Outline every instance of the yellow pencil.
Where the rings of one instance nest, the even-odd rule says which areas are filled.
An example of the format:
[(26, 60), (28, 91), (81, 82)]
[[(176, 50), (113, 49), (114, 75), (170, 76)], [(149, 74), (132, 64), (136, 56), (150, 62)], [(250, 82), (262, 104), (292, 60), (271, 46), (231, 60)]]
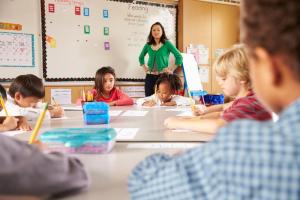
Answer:
[(191, 95), (190, 90), (188, 90), (189, 100), (190, 98), (191, 108), (193, 112), (195, 109), (195, 103)]
[(37, 121), (33, 131), (30, 138), (29, 143), (30, 144), (34, 143), (36, 139), (37, 135), (42, 123), (46, 113), (48, 107), (48, 103), (46, 103), (43, 109), (43, 110), (40, 115)]
[(8, 116), (8, 112), (6, 108), (4, 100), (1, 94), (0, 95), (0, 102), (3, 109), (6, 115), (7, 118)]

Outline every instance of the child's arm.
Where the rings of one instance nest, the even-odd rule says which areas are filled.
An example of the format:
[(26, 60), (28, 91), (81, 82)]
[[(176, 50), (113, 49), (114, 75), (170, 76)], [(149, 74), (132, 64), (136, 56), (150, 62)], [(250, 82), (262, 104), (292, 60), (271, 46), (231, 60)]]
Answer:
[(26, 117), (18, 117), (19, 121), (18, 127), (17, 128), (21, 130), (26, 131), (32, 130), (32, 127), (29, 125), (27, 120)]
[(223, 104), (208, 106), (208, 107), (202, 104), (200, 104), (196, 106), (195, 107), (194, 112), (193, 110), (194, 115), (198, 116), (200, 115), (204, 115), (209, 113), (218, 112), (222, 112), (232, 104), (232, 102), (230, 102), (228, 103)]
[(7, 131), (15, 129), (17, 127), (18, 119), (14, 117), (6, 117), (2, 124), (0, 124), (0, 131)]
[(214, 119), (221, 118), (221, 116), (223, 112), (209, 112), (211, 113), (204, 114), (200, 116), (199, 117), (203, 119)]
[(190, 106), (195, 104), (195, 100), (191, 98), (185, 97), (179, 95), (175, 95), (173, 96), (171, 101), (175, 101), (177, 106)]
[(0, 193), (10, 194), (44, 196), (50, 196), (62, 194), (66, 194), (84, 189), (89, 185), (88, 177), (83, 165), (77, 158), (66, 156), (60, 153), (56, 153), (44, 154), (37, 148), (24, 142), (0, 135), (0, 158), (1, 162), (0, 177)]
[(218, 129), (226, 124), (226, 121), (220, 118), (216, 119), (203, 119), (200, 117), (192, 117), (188, 118), (184, 117), (170, 117), (165, 120), (164, 124), (167, 128), (172, 129), (186, 129), (196, 131), (198, 132), (215, 133)]
[(116, 90), (118, 99), (112, 102), (114, 102), (114, 105), (118, 106), (133, 105), (134, 101), (133, 103), (133, 99), (123, 92), (121, 90), (117, 89)]
[(147, 97), (141, 98), (139, 98), (136, 102), (137, 105), (142, 106), (152, 106), (156, 105), (157, 102), (154, 100), (158, 98), (154, 96), (157, 96), (154, 94), (152, 95)]
[(171, 102), (166, 102), (161, 104), (161, 106), (175, 106), (178, 104), (174, 101), (169, 101)]

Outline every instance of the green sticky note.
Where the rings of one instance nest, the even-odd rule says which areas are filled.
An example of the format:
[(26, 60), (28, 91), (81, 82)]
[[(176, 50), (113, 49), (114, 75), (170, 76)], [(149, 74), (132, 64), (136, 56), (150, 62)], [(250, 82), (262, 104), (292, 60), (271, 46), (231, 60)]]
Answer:
[(84, 25), (84, 32), (85, 34), (89, 34), (90, 32), (90, 26), (88, 25)]
[(104, 27), (104, 35), (109, 35), (109, 27)]

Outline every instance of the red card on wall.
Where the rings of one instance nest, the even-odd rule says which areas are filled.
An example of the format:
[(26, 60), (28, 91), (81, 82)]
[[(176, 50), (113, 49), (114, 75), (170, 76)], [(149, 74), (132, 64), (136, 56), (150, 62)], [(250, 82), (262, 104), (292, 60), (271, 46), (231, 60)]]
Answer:
[(53, 4), (48, 4), (48, 11), (52, 13), (56, 12), (55, 11), (55, 5)]
[(81, 15), (81, 8), (79, 6), (75, 6), (75, 15)]

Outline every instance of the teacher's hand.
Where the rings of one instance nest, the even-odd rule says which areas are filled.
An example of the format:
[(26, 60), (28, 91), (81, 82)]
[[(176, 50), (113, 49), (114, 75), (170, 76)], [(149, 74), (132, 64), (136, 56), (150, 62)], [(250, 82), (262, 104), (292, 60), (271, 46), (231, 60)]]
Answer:
[(164, 74), (165, 73), (172, 74), (174, 72), (169, 68), (167, 67), (163, 69)]
[(150, 70), (149, 69), (148, 66), (144, 65), (143, 64), (143, 68), (146, 73)]

